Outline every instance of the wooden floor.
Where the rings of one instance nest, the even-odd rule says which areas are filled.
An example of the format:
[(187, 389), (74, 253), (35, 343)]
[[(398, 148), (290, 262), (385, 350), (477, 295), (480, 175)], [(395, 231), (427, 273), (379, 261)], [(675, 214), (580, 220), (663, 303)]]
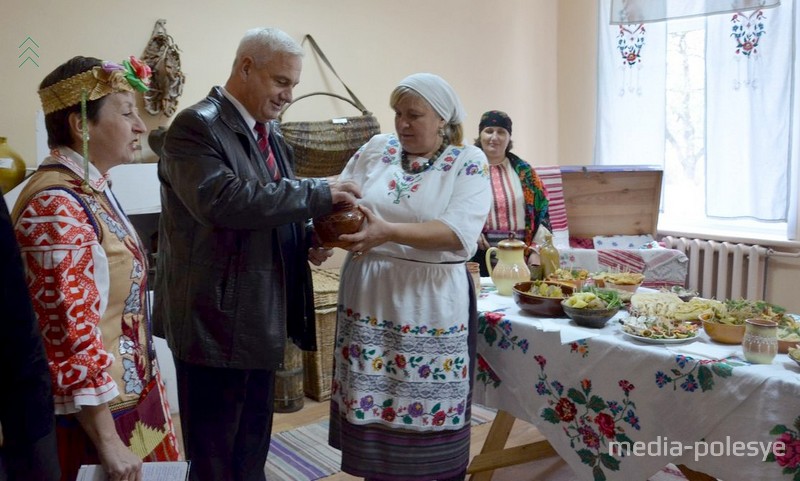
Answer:
[[(569, 467), (558, 456), (538, 461), (500, 469), (495, 471), (492, 481), (571, 481), (575, 479)], [(327, 418), (329, 413), (329, 402), (317, 402), (305, 397), (304, 408), (294, 413), (276, 413), (273, 425), (273, 433), (288, 430), (308, 424), (314, 423)], [(531, 425), (518, 419), (515, 423), (508, 441), (507, 446), (514, 446), (524, 444), (543, 439), (540, 433)], [(471, 456), (478, 454), (488, 433), (491, 423), (486, 423), (481, 425), (472, 427), (471, 448)], [(362, 479), (341, 472), (322, 479), (322, 481), (350, 481)]]
[[(556, 456), (495, 470), (491, 478), (492, 481), (578, 481), (570, 467), (560, 458)], [(273, 433), (290, 430), (326, 419), (329, 415), (329, 403), (316, 401), (305, 397), (303, 408), (293, 413), (276, 413), (274, 418)], [(539, 441), (545, 439), (535, 427), (528, 423), (517, 419), (514, 423), (505, 447), (513, 447)], [(491, 427), (491, 422), (472, 427), (470, 458), (479, 454)], [(340, 472), (321, 479), (320, 481), (357, 481), (363, 479)], [(684, 472), (690, 481), (720, 481), (705, 474), (689, 470)], [(181, 454), (183, 454), (179, 414), (173, 416)], [(273, 481), (286, 481), (284, 480), (269, 480)]]
[[(491, 481), (577, 481), (571, 470), (561, 458), (554, 457), (537, 461), (495, 470)], [(318, 402), (305, 397), (303, 408), (293, 413), (275, 413), (272, 433), (289, 430), (326, 419), (329, 414), (329, 405), (328, 401)], [(517, 446), (544, 439), (540, 433), (530, 424), (516, 419), (507, 443), (507, 447)], [(492, 423), (486, 423), (472, 427), (471, 444), (471, 458), (480, 452)], [(324, 478), (319, 481), (350, 481), (363, 479), (340, 472)], [(183, 453), (180, 420), (179, 415), (174, 415), (173, 420), (178, 438), (181, 455)]]

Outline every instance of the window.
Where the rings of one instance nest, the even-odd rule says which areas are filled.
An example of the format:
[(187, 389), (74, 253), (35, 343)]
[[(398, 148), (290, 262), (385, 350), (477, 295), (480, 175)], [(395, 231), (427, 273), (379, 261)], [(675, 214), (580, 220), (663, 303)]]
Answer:
[(609, 25), (609, 0), (605, 0), (600, 10), (598, 53), (598, 112), (595, 163), (610, 165), (660, 165), (665, 169), (659, 230), (778, 240), (796, 239), (798, 164), (796, 149), (797, 130), (794, 53), (794, 2), (790, 0), (773, 9), (731, 13), (634, 25)]

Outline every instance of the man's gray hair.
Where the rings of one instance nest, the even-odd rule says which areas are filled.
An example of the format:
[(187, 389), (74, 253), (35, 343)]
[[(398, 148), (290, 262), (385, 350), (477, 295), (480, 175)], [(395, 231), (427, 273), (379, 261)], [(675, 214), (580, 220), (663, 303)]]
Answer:
[(255, 61), (257, 65), (262, 65), (267, 62), (272, 54), (277, 53), (283, 53), (299, 57), (304, 57), (304, 51), (301, 45), (294, 39), (282, 30), (271, 27), (265, 28), (256, 28), (248, 30), (240, 42), (236, 54), (236, 62), (240, 61), (243, 57), (248, 56), (252, 57)]

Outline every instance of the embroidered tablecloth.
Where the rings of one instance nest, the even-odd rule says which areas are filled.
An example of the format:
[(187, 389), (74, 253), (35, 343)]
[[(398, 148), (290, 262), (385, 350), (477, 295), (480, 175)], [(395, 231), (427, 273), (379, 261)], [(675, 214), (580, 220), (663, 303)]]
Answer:
[(714, 343), (702, 331), (696, 341), (687, 344), (653, 345), (628, 338), (619, 329), (618, 319), (627, 315), (623, 310), (602, 329), (581, 328), (568, 319), (541, 319), (519, 310), (512, 298), (484, 290), (478, 302), (480, 312), (474, 402), (506, 411), (535, 425), (582, 480), (646, 479), (669, 463), (682, 464), (725, 480), (800, 480), (800, 367), (785, 354), (779, 354), (771, 365), (753, 365), (744, 361), (740, 346), (726, 346)]

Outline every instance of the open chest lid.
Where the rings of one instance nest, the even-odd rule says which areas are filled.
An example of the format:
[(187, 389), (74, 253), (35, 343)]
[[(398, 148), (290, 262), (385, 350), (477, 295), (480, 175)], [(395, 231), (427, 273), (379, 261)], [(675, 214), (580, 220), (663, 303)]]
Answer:
[(564, 197), (570, 236), (578, 238), (590, 238), (595, 236), (626, 235), (656, 234), (661, 195), (663, 171), (660, 166), (561, 166)]

